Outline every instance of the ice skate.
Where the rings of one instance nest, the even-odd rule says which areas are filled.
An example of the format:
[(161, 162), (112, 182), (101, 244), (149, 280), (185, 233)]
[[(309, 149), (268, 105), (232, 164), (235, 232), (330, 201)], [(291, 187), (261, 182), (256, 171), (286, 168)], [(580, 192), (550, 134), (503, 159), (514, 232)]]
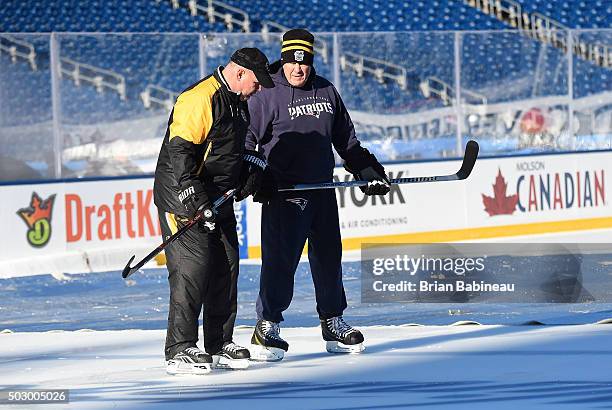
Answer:
[(280, 328), (279, 323), (277, 323), (265, 320), (259, 320), (257, 324), (251, 340), (251, 360), (260, 361), (279, 361), (283, 359), (285, 353), (288, 349), (288, 343), (280, 337)]
[(338, 316), (332, 318), (321, 320), (322, 335), (326, 343), (326, 350), (331, 353), (361, 353), (365, 348), (363, 344), (364, 338), (362, 334), (359, 330), (353, 328), (344, 321), (342, 316)]
[(212, 359), (210, 355), (196, 347), (189, 347), (178, 353), (166, 362), (166, 373), (173, 375), (203, 375), (209, 373), (212, 368)]
[(221, 350), (212, 356), (213, 364), (214, 368), (239, 370), (240, 369), (245, 369), (249, 367), (249, 361), (250, 355), (249, 350), (232, 342), (226, 342), (223, 346)]

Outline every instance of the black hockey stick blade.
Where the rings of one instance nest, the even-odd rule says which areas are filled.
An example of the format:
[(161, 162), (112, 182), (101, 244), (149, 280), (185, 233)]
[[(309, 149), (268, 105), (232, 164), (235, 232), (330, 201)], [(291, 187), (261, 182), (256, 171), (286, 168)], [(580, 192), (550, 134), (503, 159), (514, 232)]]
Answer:
[(189, 221), (175, 233), (165, 240), (161, 245), (156, 248), (146, 256), (133, 267), (130, 266), (131, 262), (135, 259), (135, 255), (131, 257), (127, 264), (122, 272), (122, 276), (124, 279), (128, 277), (141, 268), (175, 240), (183, 234), (194, 225), (202, 218), (202, 212), (196, 214), (194, 218)]
[[(141, 268), (169, 245), (182, 235), (193, 226), (198, 223), (203, 216), (201, 212), (198, 212), (195, 216), (176, 232), (165, 240), (165, 241), (146, 256), (133, 267), (129, 266), (135, 258), (135, 255), (131, 257), (122, 272), (122, 277), (125, 279)], [(230, 189), (215, 201), (212, 208), (213, 212), (217, 213), (218, 208), (225, 202), (234, 195), (235, 189)]]
[(133, 267), (135, 268), (130, 267), (130, 265), (133, 261), (135, 259), (135, 255), (133, 255), (129, 260), (122, 272), (122, 276), (123, 278), (127, 278), (129, 276), (139, 268), (137, 267)]
[(135, 259), (135, 255), (132, 256), (126, 265), (122, 272), (122, 276), (124, 279), (128, 277), (143, 267), (147, 263), (151, 260), (178, 237), (182, 235), (185, 231), (189, 229), (201, 219), (201, 214), (197, 214), (188, 224), (184, 226), (155, 249), (133, 267), (130, 266), (131, 262)]
[(479, 153), (479, 146), (477, 142), (473, 140), (469, 140), (467, 144), (465, 150), (464, 156), (461, 168), (457, 173), (458, 179), (461, 180), (468, 178), (472, 171)]
[[(393, 179), (389, 181), (392, 184), (407, 184), (463, 180), (469, 177), (473, 169), (478, 155), (479, 149), (478, 142), (471, 140), (467, 143), (461, 167), (456, 174), (433, 176), (410, 177)], [(304, 190), (327, 189), (361, 186), (367, 185), (369, 181), (356, 180), (351, 181), (334, 182), (315, 184), (301, 184), (290, 187), (282, 188), (278, 190), (279, 192), (300, 191)]]

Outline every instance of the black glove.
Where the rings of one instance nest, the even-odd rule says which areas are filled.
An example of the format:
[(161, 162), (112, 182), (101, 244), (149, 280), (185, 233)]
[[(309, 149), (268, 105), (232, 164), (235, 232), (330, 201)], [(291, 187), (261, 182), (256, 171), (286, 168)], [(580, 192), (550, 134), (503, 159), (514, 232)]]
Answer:
[(390, 190), (390, 184), (383, 167), (379, 164), (381, 169), (379, 170), (372, 166), (368, 167), (363, 170), (359, 172), (360, 180), (371, 181), (365, 186), (358, 187), (367, 195), (383, 195), (387, 194)]
[(250, 195), (252, 195), (260, 189), (262, 183), (264, 171), (266, 168), (266, 161), (262, 154), (258, 152), (250, 150), (245, 150), (237, 189), (234, 197), (237, 202), (241, 201)]
[(191, 219), (196, 216), (197, 212), (202, 212), (202, 218), (199, 223), (200, 230), (211, 232), (215, 229), (215, 215), (212, 209), (212, 206), (202, 185), (199, 181), (191, 181), (182, 185), (179, 194), (179, 199), (185, 208), (187, 216)]
[(383, 166), (378, 161), (374, 155), (370, 153), (367, 149), (360, 147), (357, 155), (353, 154), (353, 157), (345, 162), (344, 167), (349, 172), (358, 180), (371, 181), (366, 185), (358, 187), (367, 195), (386, 195), (390, 190), (390, 183)]
[(277, 195), (278, 191), (278, 186), (274, 175), (269, 167), (267, 167), (263, 174), (263, 177), (260, 189), (254, 194), (253, 198), (254, 202), (267, 203)]

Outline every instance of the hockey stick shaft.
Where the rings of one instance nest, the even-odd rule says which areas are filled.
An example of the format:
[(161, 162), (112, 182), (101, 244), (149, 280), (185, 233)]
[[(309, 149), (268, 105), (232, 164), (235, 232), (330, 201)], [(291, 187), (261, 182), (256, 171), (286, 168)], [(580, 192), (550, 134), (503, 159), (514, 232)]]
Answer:
[[(199, 212), (182, 227), (146, 256), (133, 267), (129, 266), (135, 258), (135, 255), (131, 257), (122, 272), (122, 277), (125, 279), (141, 268), (163, 250), (196, 224), (203, 218), (203, 212)], [(219, 207), (229, 199), (232, 197), (235, 191), (234, 189), (230, 189), (214, 202), (212, 209), (214, 213), (217, 213)]]
[[(448, 175), (432, 176), (410, 177), (393, 179), (389, 181), (392, 184), (408, 184), (434, 182), (452, 181), (463, 180), (469, 177), (475, 164), (479, 151), (479, 147), (476, 141), (470, 140), (466, 146), (465, 152), (461, 167), (457, 173)], [(324, 189), (331, 189), (345, 187), (349, 187), (364, 186), (368, 184), (368, 181), (355, 180), (353, 181), (333, 182), (316, 184), (299, 184), (292, 187), (282, 188), (277, 191), (281, 192), (285, 192)]]

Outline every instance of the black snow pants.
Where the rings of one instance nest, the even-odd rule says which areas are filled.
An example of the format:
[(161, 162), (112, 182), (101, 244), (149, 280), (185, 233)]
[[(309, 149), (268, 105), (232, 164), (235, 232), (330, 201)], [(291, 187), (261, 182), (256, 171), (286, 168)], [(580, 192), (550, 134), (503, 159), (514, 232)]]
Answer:
[[(204, 349), (210, 354), (218, 353), (225, 341), (231, 341), (236, 314), (237, 302), (237, 283), (239, 258), (235, 216), (231, 204), (224, 204), (216, 219), (216, 229), (211, 233), (206, 232), (198, 226), (194, 226), (166, 248), (166, 256), (169, 275), (170, 298), (165, 352), (166, 360), (188, 347), (195, 346), (198, 339), (198, 319), (203, 309), (203, 323)], [(163, 237), (166, 238), (182, 226), (185, 220), (170, 213), (160, 213), (160, 221)]]

